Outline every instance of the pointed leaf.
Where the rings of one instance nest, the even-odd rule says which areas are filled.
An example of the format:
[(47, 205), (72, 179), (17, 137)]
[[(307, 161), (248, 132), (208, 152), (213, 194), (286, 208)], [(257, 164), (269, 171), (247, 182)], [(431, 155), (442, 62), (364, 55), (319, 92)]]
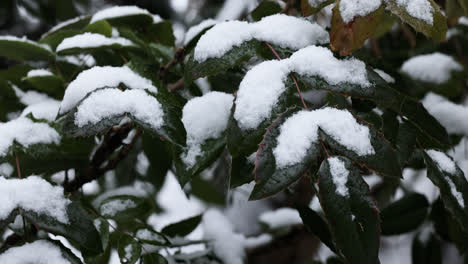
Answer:
[(319, 238), (328, 248), (334, 252), (336, 252), (336, 249), (328, 225), (322, 217), (313, 210), (308, 207), (302, 207), (298, 209), (302, 220), (307, 229)]
[(135, 239), (130, 236), (125, 234), (120, 237), (117, 250), (121, 263), (128, 264), (132, 264), (137, 263), (141, 255), (142, 250), (141, 246)]
[(251, 13), (251, 15), (254, 21), (258, 21), (262, 19), (263, 17), (275, 14), (280, 12), (282, 9), (278, 3), (271, 1), (262, 1)]
[(127, 195), (117, 195), (109, 198), (101, 202), (99, 206), (99, 210), (102, 216), (107, 218), (111, 218), (118, 221), (121, 220), (129, 220), (137, 217), (142, 218), (149, 213), (150, 209), (152, 209), (152, 206), (146, 198)]
[(171, 237), (175, 237), (178, 236), (182, 237), (186, 236), (192, 232), (194, 230), (195, 230), (200, 223), (202, 218), (202, 215), (197, 215), (195, 216), (194, 216), (166, 226), (162, 229), (162, 233), (163, 233)]
[(47, 45), (37, 43), (33, 41), (29, 40), (25, 38), (20, 38), (8, 36), (0, 36), (0, 57), (4, 57), (15, 60), (22, 61), (45, 61), (53, 59), (54, 55), (53, 53)]

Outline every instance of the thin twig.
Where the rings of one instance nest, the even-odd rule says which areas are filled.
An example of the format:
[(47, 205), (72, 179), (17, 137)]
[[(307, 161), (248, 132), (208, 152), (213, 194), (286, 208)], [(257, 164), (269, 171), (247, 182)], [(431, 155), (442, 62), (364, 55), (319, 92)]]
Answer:
[(328, 152), (322, 140), (320, 140), (320, 143), (324, 151), (327, 156), (327, 158), (330, 158), (331, 157)]
[[(307, 105), (306, 105), (301, 92), (297, 81), (293, 74), (292, 73), (289, 75), (293, 81), (295, 85), (300, 98), (303, 105), (306, 110), (308, 110), (308, 109)], [(268, 43), (266, 42), (264, 42), (265, 44), (271, 51), (278, 60), (281, 60), (281, 58), (274, 48)]]
[(15, 152), (15, 157), (17, 170), (17, 174), (19, 179), (22, 179), (20, 166), (18, 157), (16, 153)]

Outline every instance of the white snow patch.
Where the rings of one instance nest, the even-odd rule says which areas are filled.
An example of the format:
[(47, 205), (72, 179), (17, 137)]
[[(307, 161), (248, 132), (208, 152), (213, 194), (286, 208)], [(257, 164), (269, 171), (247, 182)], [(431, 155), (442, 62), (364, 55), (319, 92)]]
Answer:
[(157, 88), (152, 84), (151, 80), (142, 77), (126, 66), (120, 67), (102, 66), (104, 67), (97, 66), (80, 73), (68, 86), (66, 90), (61, 104), (60, 111), (61, 114), (69, 111), (81, 100), (89, 93), (99, 88), (110, 87), (116, 87), (120, 84), (123, 84), (129, 88), (134, 89), (146, 89), (153, 93), (157, 93)]
[(49, 121), (54, 121), (57, 115), (59, 109), (60, 103), (59, 101), (55, 100), (47, 100), (34, 104), (32, 104), (26, 107), (21, 114), (21, 117), (24, 117), (30, 113), (37, 119), (45, 119)]
[(1, 163), (0, 166), (0, 176), (4, 176), (9, 177), (13, 173), (14, 169), (12, 165), (8, 163)]
[(301, 161), (310, 147), (312, 143), (318, 141), (318, 128), (320, 128), (343, 146), (361, 156), (370, 155), (375, 153), (374, 149), (370, 141), (369, 128), (366, 126), (360, 125), (348, 111), (328, 107), (312, 111), (301, 111), (286, 120), (280, 127), (280, 134), (277, 139), (278, 144), (273, 151), (276, 159), (276, 163), (277, 167), (282, 168), (293, 165)]
[(184, 41), (184, 45), (186, 45), (195, 37), (201, 32), (205, 29), (218, 23), (220, 23), (216, 20), (212, 19), (208, 19), (201, 22), (200, 23), (189, 28), (187, 32), (185, 34)]
[(452, 194), (455, 198), (460, 206), (463, 208), (465, 207), (465, 204), (464, 199), (462, 193), (457, 190), (455, 185), (453, 181), (449, 178), (447, 176), (447, 181), (449, 185), (450, 189), (450, 190)]
[(428, 24), (432, 25), (433, 23), (433, 17), (434, 9), (431, 4), (428, 0), (385, 0), (388, 1), (395, 1), (397, 5), (404, 8), (408, 13), (410, 15), (418, 19), (422, 20)]
[(63, 21), (51, 28), (48, 32), (44, 33), (41, 37), (41, 39), (43, 39), (52, 33), (53, 33), (63, 28), (79, 21), (85, 18), (87, 16), (79, 16), (74, 18), (73, 18)]
[(93, 56), (89, 54), (77, 54), (79, 55), (59, 56), (58, 55), (57, 60), (65, 61), (71, 64), (77, 65), (78, 66), (82, 66), (91, 67), (97, 64)]
[(251, 129), (255, 128), (263, 121), (271, 116), (271, 111), (277, 103), (280, 96), (286, 89), (284, 82), (290, 72), (295, 72), (302, 75), (315, 76), (322, 78), (330, 84), (335, 85), (342, 83), (349, 83), (367, 87), (371, 85), (367, 78), (367, 71), (363, 62), (354, 58), (345, 60), (339, 60), (334, 57), (332, 52), (326, 48), (314, 46), (310, 46), (294, 53), (290, 58), (279, 61), (269, 61), (263, 62), (252, 68), (245, 76), (240, 85), (236, 100), (236, 108), (234, 113), (234, 117), (239, 123), (241, 129)]
[(14, 84), (10, 83), (15, 92), (15, 94), (19, 99), (20, 102), (25, 105), (28, 106), (46, 101), (54, 100), (45, 94), (37, 92), (38, 91), (27, 91), (25, 92), (20, 89), (16, 86)]
[(63, 188), (59, 186), (53, 186), (43, 179), (37, 176), (30, 176), (23, 179), (6, 179), (0, 176), (0, 199), (2, 202), (0, 205), (0, 219), (5, 219), (15, 209), (19, 207), (24, 210), (33, 211), (39, 214), (46, 214), (54, 218), (63, 223), (68, 223), (68, 216), (66, 210), (66, 208), (71, 201), (64, 197)]
[(328, 158), (328, 162), (334, 185), (335, 184), (336, 188), (336, 192), (340, 195), (344, 197), (348, 197), (349, 196), (349, 192), (347, 187), (346, 184), (348, 180), (349, 171), (346, 169), (345, 164), (342, 160), (336, 157), (331, 157), (333, 158)]
[(139, 174), (145, 176), (148, 171), (150, 164), (148, 157), (146, 156), (144, 152), (140, 152), (137, 157), (137, 159), (136, 170)]
[(0, 255), (0, 263), (11, 264), (23, 264), (27, 263), (44, 264), (68, 264), (72, 263), (65, 258), (63, 256), (60, 249), (52, 243), (45, 240), (38, 240), (31, 243), (25, 243), (24, 245), (17, 247), (13, 247), (7, 250)]
[(153, 24), (157, 24), (163, 22), (163, 21), (162, 17), (156, 14), (153, 14), (152, 16), (153, 20)]
[(426, 152), (442, 171), (452, 174), (456, 174), (457, 171), (455, 162), (444, 153), (437, 150), (427, 150)]
[(103, 216), (112, 217), (116, 215), (118, 213), (128, 209), (136, 207), (136, 203), (133, 201), (129, 199), (125, 199), (121, 198), (123, 199), (116, 199), (108, 201), (105, 202), (101, 204), (100, 209), (101, 213)]
[(463, 71), (463, 66), (457, 62), (450, 56), (437, 52), (429, 54), (421, 55), (413, 57), (403, 63), (401, 71), (406, 74), (413, 79), (416, 80), (438, 84), (446, 83), (451, 77), (451, 73), (455, 71)]
[(460, 17), (458, 21), (458, 24), (466, 26), (468, 26), (468, 17), (462, 16), (464, 17)]
[(383, 71), (379, 69), (374, 69), (375, 72), (383, 79), (388, 83), (395, 83), (395, 79), (390, 75)]
[(31, 70), (27, 73), (27, 77), (31, 77), (44, 76), (52, 76), (53, 74), (53, 73), (45, 69), (33, 69), (35, 70)]
[(146, 15), (153, 16), (145, 9), (143, 9), (136, 6), (115, 6), (100, 11), (94, 14), (92, 18), (91, 19), (90, 24), (102, 20), (110, 19), (129, 16), (138, 15)]
[(432, 115), (445, 127), (448, 133), (453, 134), (459, 134), (463, 135), (468, 136), (468, 122), (466, 122), (468, 115), (468, 106), (456, 104), (439, 95), (430, 92), (423, 98), (422, 102), (425, 107), (431, 115)]
[(227, 125), (234, 97), (230, 94), (219, 92), (210, 92), (200, 97), (196, 97), (187, 102), (183, 109), (182, 121), (187, 132), (187, 143), (188, 149), (187, 153), (183, 154), (182, 158), (187, 165), (191, 167), (195, 164), (196, 159), (201, 153), (201, 145), (208, 139), (214, 139), (220, 137), (225, 130)]
[(31, 145), (43, 143), (44, 144), (59, 144), (61, 137), (57, 132), (57, 131), (45, 123), (36, 123), (29, 119), (30, 118), (21, 117), (5, 123), (0, 124), (0, 156), (5, 156), (7, 153), (9, 148), (12, 146), (13, 142), (17, 142), (23, 146), (27, 147)]
[(317, 24), (313, 24), (303, 19), (282, 14), (273, 15), (264, 18), (260, 21), (255, 23), (250, 23), (239, 21), (231, 21), (219, 23), (209, 30), (201, 37), (196, 46), (194, 52), (195, 61), (202, 62), (210, 58), (217, 58), (222, 56), (234, 47), (239, 46), (243, 43), (250, 40), (255, 39), (262, 41), (266, 41), (284, 48), (298, 49), (315, 44), (323, 44), (329, 41), (327, 32)]
[(382, 0), (341, 0), (339, 3), (339, 8), (340, 14), (344, 22), (347, 23), (351, 22), (354, 18), (359, 16), (363, 17), (368, 15), (378, 9), (382, 5)]
[(260, 222), (265, 224), (271, 229), (277, 229), (281, 228), (295, 225), (299, 225), (303, 223), (301, 217), (296, 209), (288, 208), (281, 208), (276, 210), (262, 213), (259, 217)]
[(133, 42), (127, 39), (119, 37), (109, 38), (100, 34), (87, 32), (82, 34), (76, 35), (72, 37), (66, 38), (57, 46), (56, 51), (58, 52), (69, 49), (76, 48), (92, 48), (106, 46), (110, 46), (115, 44), (123, 46), (136, 46)]

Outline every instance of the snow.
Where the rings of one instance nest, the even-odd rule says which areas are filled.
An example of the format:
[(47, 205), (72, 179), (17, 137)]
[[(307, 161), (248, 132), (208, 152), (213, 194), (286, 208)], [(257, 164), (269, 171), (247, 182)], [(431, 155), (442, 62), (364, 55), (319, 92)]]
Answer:
[(265, 17), (260, 21), (255, 23), (251, 23), (240, 21), (231, 21), (219, 23), (205, 33), (201, 37), (196, 46), (194, 52), (194, 56), (195, 60), (201, 63), (210, 58), (218, 58), (222, 56), (234, 47), (240, 46), (244, 42), (254, 39), (265, 41), (284, 48), (299, 49), (311, 45), (329, 43), (328, 34), (323, 28), (316, 24), (311, 23), (303, 19), (280, 14)]
[(106, 88), (94, 92), (80, 103), (75, 114), (75, 124), (80, 127), (91, 124), (95, 124), (106, 118), (130, 114), (135, 118), (156, 130), (160, 128), (164, 122), (163, 117), (164, 113), (161, 105), (156, 99), (156, 98), (148, 94), (145, 90), (137, 89), (133, 89), (122, 91), (116, 88)]
[(150, 163), (148, 158), (145, 154), (144, 152), (140, 152), (137, 156), (137, 161), (136, 166), (135, 168), (138, 173), (143, 176), (146, 176)]
[(310, 111), (300, 111), (289, 118), (280, 126), (280, 134), (277, 139), (277, 145), (273, 150), (276, 160), (276, 166), (282, 168), (293, 165), (303, 160), (312, 143), (318, 141), (318, 129), (321, 128), (324, 132), (346, 148), (361, 156), (370, 155), (375, 153), (374, 149), (370, 142), (369, 127), (360, 125), (348, 111), (328, 107), (326, 108)]
[(1, 163), (0, 166), (0, 176), (3, 176), (10, 177), (14, 170), (13, 166), (8, 163)]
[(27, 77), (46, 76), (50, 76), (54, 74), (49, 71), (44, 69), (33, 69), (35, 70), (31, 70), (27, 73)]
[(79, 55), (73, 55), (59, 57), (58, 55), (57, 60), (65, 61), (71, 64), (77, 65), (78, 66), (82, 66), (91, 67), (97, 64), (93, 56), (89, 54), (77, 54)]
[[(404, 8), (408, 13), (411, 16), (421, 20), (427, 23), (428, 24), (433, 25), (433, 17), (434, 9), (431, 4), (428, 0), (393, 0), (391, 1), (395, 1), (397, 5)], [(389, 1), (391, 0), (387, 0), (385, 1)]]
[(466, 26), (468, 26), (468, 17), (462, 16), (464, 17), (460, 17), (458, 21), (458, 24)]
[(403, 63), (401, 71), (406, 74), (413, 79), (416, 80), (437, 84), (441, 84), (447, 82), (451, 77), (451, 73), (457, 71), (463, 71), (463, 66), (457, 62), (450, 56), (437, 52), (434, 53), (421, 55), (413, 57)]
[(41, 39), (43, 39), (52, 33), (53, 33), (63, 28), (79, 21), (85, 18), (87, 16), (79, 16), (77, 17), (63, 21), (51, 28), (48, 32), (44, 33), (41, 37)]
[(310, 5), (315, 8), (318, 8), (319, 6), (329, 0), (308, 0), (309, 5)]
[(0, 156), (4, 156), (7, 155), (9, 149), (15, 141), (25, 147), (37, 144), (59, 144), (61, 137), (57, 132), (57, 131), (45, 123), (36, 123), (29, 119), (30, 118), (21, 117), (5, 123), (0, 124)]
[(37, 119), (45, 119), (49, 121), (54, 121), (57, 115), (59, 109), (60, 103), (59, 101), (50, 99), (51, 100), (47, 100), (34, 104), (32, 104), (26, 107), (21, 114), (21, 118), (26, 116), (30, 113)]
[(289, 71), (289, 65), (284, 61), (275, 61), (277, 60), (263, 62), (252, 68), (244, 77), (240, 84), (236, 99), (236, 107), (234, 113), (234, 117), (238, 122), (240, 127), (244, 129), (254, 129), (264, 120), (271, 116), (271, 111), (275, 105), (276, 105), (281, 94), (285, 92), (286, 88), (284, 83), (288, 77)]
[(423, 98), (422, 102), (425, 107), (431, 115), (435, 117), (446, 129), (448, 133), (453, 134), (459, 134), (463, 135), (468, 136), (468, 122), (466, 122), (468, 115), (468, 106), (456, 104), (439, 95), (430, 92)]
[(61, 104), (60, 111), (61, 114), (68, 112), (70, 110), (89, 93), (99, 88), (110, 87), (116, 87), (120, 84), (123, 84), (129, 88), (134, 89), (146, 89), (153, 93), (157, 93), (157, 88), (152, 84), (151, 80), (142, 77), (126, 66), (120, 67), (102, 66), (104, 67), (97, 66), (80, 73), (68, 86), (66, 90)]
[(58, 186), (53, 186), (43, 179), (37, 176), (30, 176), (24, 179), (6, 179), (0, 176), (0, 199), (2, 202), (0, 205), (0, 219), (5, 219), (14, 209), (19, 208), (25, 210), (32, 211), (38, 214), (46, 214), (56, 219), (62, 223), (68, 223), (68, 216), (66, 212), (66, 208), (71, 201), (64, 197), (63, 188)]
[(395, 83), (395, 79), (390, 75), (383, 71), (379, 69), (374, 69), (375, 72), (383, 79), (388, 83)]
[(236, 100), (236, 108), (234, 114), (234, 118), (238, 121), (239, 125), (242, 129), (251, 129), (255, 128), (263, 121), (271, 116), (271, 111), (277, 103), (280, 95), (284, 93), (286, 88), (284, 83), (290, 72), (295, 72), (302, 75), (311, 76), (317, 76), (323, 79), (332, 85), (336, 85), (344, 83), (356, 84), (365, 87), (372, 85), (367, 78), (367, 71), (363, 62), (354, 58), (343, 60), (339, 60), (334, 57), (332, 52), (326, 48), (314, 46), (310, 46), (294, 53), (290, 58), (279, 61), (268, 61), (260, 63), (247, 72), (240, 84)]
[(437, 165), (441, 170), (450, 174), (456, 174), (457, 171), (455, 162), (444, 153), (436, 150), (431, 149), (433, 150), (427, 150), (426, 152), (430, 157)]
[(460, 206), (463, 208), (465, 207), (464, 199), (462, 193), (457, 190), (455, 185), (453, 181), (450, 178), (446, 177), (448, 185), (449, 183), (450, 190), (452, 194), (455, 198)]
[(331, 157), (333, 158), (328, 158), (328, 162), (334, 185), (335, 184), (336, 188), (336, 192), (340, 195), (344, 197), (348, 197), (349, 196), (349, 192), (347, 187), (346, 184), (348, 180), (349, 171), (346, 169), (344, 161), (336, 157)]
[(244, 244), (245, 247), (248, 251), (248, 249), (252, 249), (260, 247), (270, 243), (274, 240), (273, 239), (272, 235), (264, 233), (265, 234), (262, 234), (257, 237), (249, 237), (245, 239)]
[(54, 100), (45, 94), (37, 92), (38, 91), (27, 91), (25, 92), (20, 89), (15, 85), (11, 83), (10, 84), (15, 91), (15, 95), (19, 98), (19, 101), (23, 104), (28, 106), (46, 101), (53, 100)]
[(188, 101), (183, 108), (183, 112), (182, 121), (187, 132), (187, 141), (188, 151), (182, 157), (185, 164), (191, 167), (195, 164), (196, 159), (201, 153), (201, 145), (208, 139), (214, 139), (220, 137), (225, 130), (226, 129), (234, 97), (230, 94), (219, 92), (210, 92), (200, 97), (196, 97)]
[(209, 209), (203, 216), (202, 223), (205, 239), (211, 241), (215, 255), (221, 259), (226, 264), (243, 264), (245, 256), (244, 245), (244, 235), (234, 233), (233, 226), (225, 216), (219, 211), (215, 209)]
[(143, 240), (159, 242), (159, 243), (164, 244), (166, 243), (166, 241), (162, 236), (162, 235), (156, 233), (150, 230), (145, 228), (146, 229), (139, 229), (136, 233), (136, 237)]
[(41, 44), (30, 40), (25, 36), (24, 36), (21, 38), (15, 36), (5, 35), (4, 36), (0, 36), (0, 41), (2, 40), (11, 41), (15, 41), (27, 43), (49, 51), (51, 51), (51, 48), (46, 44)]
[(351, 22), (354, 18), (359, 16), (363, 17), (368, 15), (378, 9), (382, 5), (382, 0), (341, 0), (339, 3), (339, 8), (340, 14), (344, 22), (347, 23)]
[(218, 23), (218, 21), (213, 19), (208, 19), (204, 20), (198, 24), (189, 28), (185, 35), (184, 41), (184, 45), (186, 45), (195, 37), (201, 32), (205, 29)]
[(128, 209), (133, 208), (137, 206), (135, 202), (129, 199), (125, 199), (121, 198), (123, 199), (116, 199), (108, 201), (105, 202), (101, 204), (100, 209), (101, 214), (106, 217), (112, 217), (116, 215), (118, 213)]
[(297, 210), (290, 208), (281, 208), (276, 210), (263, 213), (259, 216), (259, 221), (267, 225), (271, 229), (277, 229), (290, 226), (302, 224), (302, 220)]
[(95, 199), (94, 199), (92, 203), (95, 208), (96, 208), (105, 200), (111, 197), (115, 196), (126, 195), (140, 197), (144, 197), (148, 195), (149, 195), (145, 190), (141, 188), (137, 188), (137, 186), (124, 186), (119, 188), (118, 188), (107, 191), (101, 194)]
[(82, 34), (76, 35), (72, 37), (66, 38), (57, 46), (56, 51), (58, 52), (69, 49), (78, 48), (92, 48), (106, 46), (110, 46), (115, 44), (123, 46), (134, 46), (135, 44), (131, 41), (127, 39), (120, 37), (110, 38), (100, 34), (87, 32)]
[(67, 259), (63, 257), (60, 249), (52, 243), (45, 240), (38, 240), (31, 243), (26, 243), (22, 246), (10, 248), (4, 252), (0, 256), (0, 263), (17, 264), (33, 263), (38, 264), (72, 264)]
[(95, 13), (91, 19), (90, 24), (94, 23), (101, 20), (111, 19), (116, 18), (128, 16), (139, 15), (147, 15), (152, 16), (147, 10), (139, 8), (140, 7), (134, 6), (115, 6), (100, 11), (96, 13)]
[(153, 14), (152, 16), (153, 20), (153, 24), (157, 24), (164, 21), (162, 20), (164, 19), (160, 18), (162, 17), (156, 14)]

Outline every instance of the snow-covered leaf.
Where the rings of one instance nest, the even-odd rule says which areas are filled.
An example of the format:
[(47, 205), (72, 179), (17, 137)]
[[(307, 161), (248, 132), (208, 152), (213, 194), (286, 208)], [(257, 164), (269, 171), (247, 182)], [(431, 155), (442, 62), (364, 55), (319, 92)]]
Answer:
[(267, 16), (279, 13), (282, 9), (280, 5), (276, 2), (272, 1), (262, 1), (251, 13), (251, 17), (252, 17), (254, 21), (258, 21)]
[(90, 16), (82, 16), (73, 18), (60, 23), (41, 36), (39, 43), (46, 44), (50, 46), (54, 51), (58, 45), (66, 38), (74, 36), (80, 34), (89, 22), (90, 20)]
[(57, 241), (41, 240), (36, 240), (36, 241), (24, 244), (20, 246), (11, 247), (6, 250), (0, 254), (0, 262), (3, 263), (15, 264), (32, 263), (46, 263), (75, 264), (79, 264), (83, 263), (67, 248), (60, 244), (62, 243)]
[(78, 34), (72, 37), (66, 38), (58, 45), (56, 50), (59, 55), (70, 55), (84, 53), (89, 53), (101, 50), (111, 49), (120, 50), (133, 50), (138, 48), (134, 43), (127, 39), (120, 37), (112, 37), (110, 38), (100, 34), (87, 32), (89, 33)]
[(111, 24), (116, 26), (139, 27), (152, 24), (153, 22), (153, 15), (145, 9), (140, 8), (136, 6), (115, 6), (99, 11), (92, 16), (90, 23), (94, 23), (98, 21), (106, 20)]
[(353, 166), (351, 161), (343, 157), (332, 157), (323, 162), (318, 173), (319, 177), (319, 194), (320, 203), (330, 226), (334, 240), (339, 251), (348, 263), (364, 263), (373, 264), (378, 263), (379, 242), (380, 232), (378, 208), (369, 192), (369, 188), (360, 175), (357, 169)]
[(442, 201), (447, 209), (461, 225), (464, 230), (468, 230), (468, 211), (465, 201), (468, 201), (468, 183), (463, 172), (450, 157), (446, 154), (437, 150), (428, 150), (424, 152), (424, 158), (427, 168), (427, 177), (439, 188)]
[(117, 250), (121, 263), (128, 264), (132, 264), (137, 263), (140, 257), (142, 252), (142, 248), (140, 244), (136, 241), (137, 240), (129, 235), (125, 234), (119, 237), (118, 246)]
[(142, 242), (145, 243), (152, 244), (150, 245), (162, 246), (170, 244), (169, 241), (164, 234), (155, 231), (148, 228), (144, 228), (142, 229), (138, 229), (135, 233), (135, 237)]
[(22, 80), (38, 90), (46, 93), (57, 98), (63, 98), (64, 89), (64, 81), (58, 76), (51, 73), (46, 75), (44, 70), (44, 74), (31, 74), (36, 71), (32, 69), (27, 76), (22, 79)]
[(16, 60), (21, 61), (47, 61), (53, 59), (54, 55), (49, 46), (44, 44), (40, 44), (36, 42), (27, 39), (26, 37), (20, 38), (12, 36), (0, 36), (0, 57), (5, 57)]
[(381, 227), (382, 235), (397, 235), (412, 231), (420, 226), (424, 221), (428, 213), (429, 203), (424, 195), (416, 193), (412, 193), (390, 204), (383, 209), (380, 214), (382, 222)]
[(120, 221), (129, 220), (136, 218), (141, 218), (148, 214), (152, 207), (150, 203), (147, 198), (127, 195), (116, 195), (108, 198), (101, 202), (99, 206), (99, 210), (102, 216)]
[(446, 18), (437, 4), (432, 0), (414, 0), (410, 1), (406, 0), (389, 0), (385, 2), (390, 11), (404, 22), (412, 26), (415, 30), (420, 32), (427, 36), (432, 38), (437, 41), (442, 41), (446, 40), (447, 24)]

